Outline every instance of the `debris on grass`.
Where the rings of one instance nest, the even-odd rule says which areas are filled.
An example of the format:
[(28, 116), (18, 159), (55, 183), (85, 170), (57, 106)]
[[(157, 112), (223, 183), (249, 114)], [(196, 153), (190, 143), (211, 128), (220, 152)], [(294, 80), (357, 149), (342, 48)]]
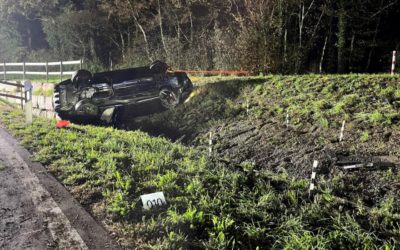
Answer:
[(56, 129), (57, 128), (59, 129), (68, 127), (70, 124), (70, 122), (66, 120), (59, 120), (61, 121), (57, 121), (56, 125)]

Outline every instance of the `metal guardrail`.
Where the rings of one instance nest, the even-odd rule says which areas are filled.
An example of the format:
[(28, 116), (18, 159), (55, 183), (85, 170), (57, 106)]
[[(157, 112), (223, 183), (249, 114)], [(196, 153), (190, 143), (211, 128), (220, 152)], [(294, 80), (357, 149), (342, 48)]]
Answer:
[[(9, 63), (3, 62), (5, 63), (0, 64), (3, 68), (3, 74), (4, 80), (7, 79), (7, 75), (22, 75), (25, 81), (27, 75), (35, 75), (46, 76), (46, 83), (49, 76), (60, 76), (61, 81), (64, 74), (65, 75), (72, 75), (75, 71), (65, 71), (63, 66), (70, 65), (79, 65), (81, 70), (83, 65), (83, 59), (72, 61), (46, 62), (27, 62)], [(27, 71), (26, 68), (29, 67), (45, 67), (45, 71)], [(53, 67), (55, 66), (59, 66), (59, 71), (49, 71), (49, 67)], [(7, 70), (7, 67), (21, 67), (21, 70)]]

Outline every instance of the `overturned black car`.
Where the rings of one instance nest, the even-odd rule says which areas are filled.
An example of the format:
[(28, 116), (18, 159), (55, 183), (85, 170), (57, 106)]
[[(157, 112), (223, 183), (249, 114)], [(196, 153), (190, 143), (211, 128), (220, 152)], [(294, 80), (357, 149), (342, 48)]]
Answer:
[(54, 91), (54, 97), (55, 111), (61, 119), (69, 120), (76, 123), (88, 123), (115, 124), (122, 114), (122, 110), (133, 107), (132, 104), (145, 103), (159, 101), (161, 105), (164, 109), (171, 109), (184, 102), (189, 96), (192, 91), (193, 87), (192, 83), (186, 74), (182, 72), (168, 72), (168, 65), (160, 61), (156, 61), (149, 66), (96, 73), (92, 75), (88, 70), (78, 70), (71, 78), (56, 85)]

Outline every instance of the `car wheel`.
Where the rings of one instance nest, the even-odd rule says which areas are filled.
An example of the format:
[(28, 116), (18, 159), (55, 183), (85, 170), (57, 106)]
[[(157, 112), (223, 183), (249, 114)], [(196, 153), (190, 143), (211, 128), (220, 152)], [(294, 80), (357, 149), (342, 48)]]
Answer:
[(154, 73), (162, 73), (166, 72), (169, 66), (165, 63), (160, 61), (156, 61), (154, 62), (149, 66), (150, 70)]
[(78, 70), (72, 75), (71, 80), (74, 85), (78, 88), (82, 88), (90, 86), (90, 82), (92, 78), (92, 73), (86, 70)]
[(168, 88), (164, 88), (159, 92), (159, 96), (161, 101), (162, 106), (167, 109), (172, 109), (176, 107), (180, 102), (181, 100), (180, 95), (178, 92)]
[(115, 107), (115, 110), (112, 117), (112, 124), (113, 128), (121, 128), (123, 115), (123, 108), (122, 106), (119, 106)]

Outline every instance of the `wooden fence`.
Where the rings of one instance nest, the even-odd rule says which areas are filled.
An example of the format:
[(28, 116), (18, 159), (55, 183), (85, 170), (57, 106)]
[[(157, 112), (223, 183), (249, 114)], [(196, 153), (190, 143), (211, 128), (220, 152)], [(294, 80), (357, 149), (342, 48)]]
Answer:
[[(46, 82), (48, 82), (50, 76), (59, 76), (61, 82), (64, 76), (71, 75), (76, 71), (67, 71), (64, 69), (82, 69), (83, 63), (83, 59), (80, 60), (52, 62), (8, 62), (0, 63), (0, 65), (3, 69), (2, 71), (4, 80), (0, 82), (0, 97), (12, 102), (20, 105), (23, 110), (27, 103), (31, 111), (32, 109), (33, 114), (40, 116), (52, 117), (56, 117), (56, 113), (54, 111), (54, 101), (52, 96), (41, 95), (37, 96), (32, 96), (32, 90), (29, 91), (29, 98), (27, 99), (27, 93), (20, 81), (13, 81), (11, 82), (6, 80), (12, 75), (18, 77), (13, 77), (13, 79), (25, 80), (31, 76), (46, 76)], [(35, 90), (43, 90), (53, 88), (53, 84), (34, 83), (33, 86)], [(65, 67), (68, 66), (75, 66), (77, 67)], [(0, 75), (1, 73), (1, 67), (0, 69)]]
[[(0, 98), (5, 100), (11, 103), (15, 103), (23, 109), (25, 107), (24, 92), (24, 86), (18, 80), (17, 83), (9, 82), (4, 81), (0, 80)], [(54, 110), (54, 95), (49, 95), (47, 92), (43, 95), (31, 95), (32, 109), (33, 115), (45, 117), (50, 118), (54, 118), (57, 116)], [(37, 83), (33, 83), (33, 92), (41, 89), (45, 91), (50, 91), (54, 84)]]
[[(0, 93), (0, 97), (12, 98), (20, 102), (21, 109), (23, 109), (25, 97), (24, 96), (24, 90), (23, 92), (24, 85), (23, 85), (18, 81), (15, 83), (5, 81), (1, 81), (0, 79), (0, 84), (2, 84), (8, 86), (16, 87), (17, 89), (17, 91), (16, 92), (6, 93)], [(19, 95), (15, 95), (18, 94), (19, 92)]]
[[(48, 62), (27, 62), (9, 63), (5, 62), (1, 65), (3, 68), (3, 72), (4, 80), (6, 80), (8, 75), (17, 75), (21, 76), (24, 81), (28, 75), (33, 75), (46, 76), (46, 82), (48, 82), (49, 76), (60, 76), (60, 80), (62, 80), (63, 75), (72, 75), (75, 71), (64, 71), (64, 66), (71, 65), (79, 65), (79, 68), (82, 69), (83, 61), (82, 59), (80, 60), (70, 61)], [(40, 67), (46, 71), (37, 71), (27, 70), (27, 68), (38, 68)], [(57, 67), (57, 71), (50, 71), (49, 68), (52, 67)], [(8, 70), (9, 67), (18, 68), (18, 70)]]
[[(4, 85), (10, 87), (16, 87), (16, 91), (14, 92), (0, 93), (0, 97), (4, 97), (8, 99), (10, 98), (18, 103), (19, 102), (20, 102), (21, 108), (25, 110), (25, 114), (26, 122), (28, 123), (32, 123), (33, 112), (32, 105), (32, 85), (30, 81), (25, 81), (23, 85), (19, 81), (15, 83), (6, 81), (1, 81), (0, 79), (0, 85)], [(15, 94), (20, 93), (20, 96)]]

